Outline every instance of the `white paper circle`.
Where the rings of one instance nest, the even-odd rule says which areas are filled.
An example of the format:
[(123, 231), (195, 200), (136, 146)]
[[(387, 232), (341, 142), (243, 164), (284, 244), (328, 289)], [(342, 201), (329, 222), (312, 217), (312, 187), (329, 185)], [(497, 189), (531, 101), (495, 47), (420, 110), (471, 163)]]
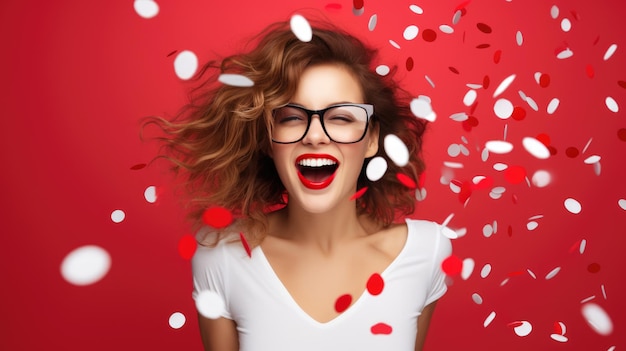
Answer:
[(254, 86), (254, 82), (247, 77), (239, 74), (233, 74), (223, 73), (218, 77), (218, 81), (226, 85), (238, 87), (250, 87)]
[(492, 268), (491, 264), (486, 264), (482, 267), (481, 271), (480, 276), (481, 274), (481, 278), (485, 278), (488, 277), (492, 270)]
[(145, 189), (144, 193), (144, 196), (145, 200), (149, 203), (155, 203), (157, 198), (156, 193), (156, 187), (154, 186), (149, 186)]
[(155, 1), (151, 0), (135, 0), (133, 5), (136, 12), (140, 17), (148, 19), (155, 17), (159, 12), (159, 5)]
[(493, 97), (494, 99), (507, 89), (514, 80), (516, 78), (516, 74), (512, 74), (503, 80), (499, 85), (494, 92)]
[(107, 251), (98, 246), (92, 245), (86, 245), (78, 248), (70, 252), (63, 260), (61, 264), (61, 274), (65, 280), (72, 284), (82, 286), (92, 284), (102, 279), (109, 271), (111, 264), (111, 258)]
[(184, 314), (180, 312), (176, 312), (171, 315), (170, 314), (169, 320), (168, 322), (171, 328), (176, 329), (180, 329), (185, 323), (186, 322), (186, 318)]
[(544, 170), (538, 170), (533, 174), (532, 179), (532, 184), (537, 187), (544, 187), (550, 184), (551, 180), (551, 176), (550, 173)]
[(572, 198), (567, 198), (564, 202), (565, 207), (570, 213), (577, 214), (581, 212), (582, 208), (581, 204), (576, 200)]
[(477, 93), (476, 90), (472, 89), (470, 89), (465, 95), (463, 99), (463, 101), (464, 105), (469, 107), (470, 106), (474, 103), (477, 97)]
[(312, 40), (312, 29), (308, 21), (301, 15), (296, 14), (291, 17), (290, 24), (291, 29), (293, 33), (300, 41), (304, 42), (308, 42)]
[(513, 112), (514, 108), (513, 104), (508, 100), (506, 99), (498, 99), (495, 103), (493, 108), (494, 112), (498, 118), (502, 119), (506, 119), (510, 118)]
[(490, 141), (486, 142), (485, 146), (490, 152), (498, 154), (505, 154), (511, 152), (513, 148), (513, 144), (510, 143), (505, 141), (493, 140), (495, 141)]
[(612, 321), (608, 315), (603, 308), (598, 305), (594, 303), (588, 303), (582, 306), (582, 313), (589, 326), (595, 331), (600, 334), (605, 336), (611, 334), (613, 330), (613, 325)]
[(626, 211), (626, 199), (622, 199), (618, 200), (618, 205), (621, 209)]
[(410, 106), (411, 111), (416, 117), (427, 120), (427, 121), (434, 122), (436, 118), (436, 115), (433, 110), (430, 102), (426, 98), (420, 97), (421, 98), (416, 98), (411, 101)]
[(521, 321), (521, 325), (514, 327), (514, 330), (517, 335), (522, 337), (526, 336), (530, 334), (532, 330), (532, 325), (527, 321)]
[(125, 212), (122, 210), (118, 209), (111, 212), (111, 220), (115, 223), (121, 223), (125, 218)]
[(413, 25), (410, 25), (406, 27), (403, 33), (403, 36), (405, 40), (412, 40), (416, 38), (419, 32), (419, 28), (417, 26)]
[(613, 112), (616, 113), (619, 111), (619, 107), (617, 103), (612, 97), (608, 96), (605, 100), (605, 103), (608, 109)]
[(385, 136), (384, 141), (384, 149), (386, 154), (397, 166), (402, 167), (406, 166), (409, 161), (409, 150), (401, 139), (395, 135), (391, 134)]
[(471, 275), (474, 269), (475, 265), (475, 261), (471, 258), (467, 258), (463, 260), (461, 275), (462, 280), (467, 280)]
[(572, 26), (571, 21), (567, 18), (563, 18), (560, 25), (561, 25), (561, 29), (565, 32), (569, 32), (570, 31)]
[(368, 164), (366, 170), (366, 174), (367, 178), (371, 181), (376, 181), (382, 178), (386, 171), (388, 166), (386, 161), (383, 157), (377, 156), (372, 159)]
[(472, 295), (472, 299), (475, 303), (479, 305), (483, 303), (483, 299), (482, 296), (477, 293), (473, 293)]
[(176, 57), (174, 61), (174, 66), (175, 72), (178, 77), (183, 80), (187, 80), (193, 77), (198, 67), (198, 60), (196, 55), (192, 51), (186, 50), (182, 50)]
[(389, 66), (385, 65), (380, 65), (376, 67), (376, 73), (380, 75), (381, 76), (385, 76), (390, 73), (390, 69)]
[(547, 107), (547, 113), (549, 114), (553, 114), (556, 110), (558, 107), (560, 103), (560, 100), (557, 98), (553, 98), (549, 103)]
[(377, 14), (373, 14), (370, 18), (368, 24), (368, 30), (370, 31), (374, 31), (375, 27), (376, 29), (377, 21)]

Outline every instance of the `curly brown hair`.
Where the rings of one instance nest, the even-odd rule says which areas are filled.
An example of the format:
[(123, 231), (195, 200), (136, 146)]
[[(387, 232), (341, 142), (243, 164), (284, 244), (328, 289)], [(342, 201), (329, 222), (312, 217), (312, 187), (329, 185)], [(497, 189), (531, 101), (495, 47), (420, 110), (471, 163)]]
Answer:
[[(313, 38), (308, 42), (299, 41), (290, 29), (289, 22), (280, 22), (269, 26), (254, 40), (256, 44), (249, 52), (230, 56), (220, 61), (213, 61), (206, 63), (194, 78), (196, 86), (191, 92), (189, 103), (170, 121), (160, 117), (151, 117), (143, 125), (156, 124), (164, 134), (157, 138), (162, 144), (164, 153), (160, 156), (171, 160), (176, 173), (183, 176), (186, 190), (190, 196), (189, 214), (197, 229), (202, 223), (202, 214), (208, 207), (219, 206), (230, 210), (243, 226), (248, 241), (251, 246), (259, 245), (267, 232), (267, 211), (285, 204), (284, 196), (285, 188), (280, 180), (272, 160), (268, 155), (271, 145), (270, 134), (273, 110), (290, 102), (302, 72), (311, 65), (326, 63), (338, 64), (348, 68), (363, 88), (365, 102), (374, 105), (371, 130), (378, 130), (380, 136), (377, 156), (384, 156), (384, 135), (395, 134), (408, 147), (410, 158), (408, 165), (400, 167), (388, 161), (388, 170), (382, 178), (374, 182), (367, 179), (365, 169), (369, 159), (365, 159), (357, 185), (357, 189), (369, 188), (356, 202), (359, 215), (365, 214), (381, 226), (388, 227), (397, 217), (411, 215), (415, 209), (414, 191), (401, 183), (395, 174), (402, 173), (416, 182), (425, 168), (420, 155), (426, 122), (413, 116), (410, 110), (411, 95), (394, 81), (395, 68), (385, 76), (377, 75), (373, 66), (378, 53), (355, 37), (326, 22), (315, 22), (313, 26)], [(253, 87), (239, 87), (219, 84), (216, 77), (224, 72), (244, 75), (254, 82)]]

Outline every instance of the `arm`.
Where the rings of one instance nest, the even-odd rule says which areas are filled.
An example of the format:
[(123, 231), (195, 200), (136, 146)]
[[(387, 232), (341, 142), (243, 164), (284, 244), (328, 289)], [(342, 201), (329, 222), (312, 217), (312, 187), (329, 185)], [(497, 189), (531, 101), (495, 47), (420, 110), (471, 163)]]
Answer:
[(422, 351), (425, 342), (426, 336), (430, 323), (432, 315), (436, 306), (437, 301), (435, 301), (424, 307), (420, 315), (417, 322), (418, 328), (415, 346), (415, 351)]
[(205, 351), (238, 351), (239, 349), (238, 334), (235, 322), (227, 318), (209, 319), (198, 314), (198, 321), (202, 340)]

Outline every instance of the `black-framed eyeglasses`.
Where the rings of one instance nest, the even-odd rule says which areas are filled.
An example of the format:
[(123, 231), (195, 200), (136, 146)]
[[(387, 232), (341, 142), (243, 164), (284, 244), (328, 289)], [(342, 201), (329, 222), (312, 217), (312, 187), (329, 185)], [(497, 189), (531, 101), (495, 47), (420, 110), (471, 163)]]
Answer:
[(341, 104), (333, 105), (321, 110), (310, 110), (298, 105), (291, 104), (273, 110), (272, 141), (276, 143), (287, 144), (299, 142), (304, 138), (310, 127), (313, 116), (318, 115), (323, 130), (330, 140), (337, 143), (348, 144), (359, 142), (363, 139), (367, 132), (369, 121), (373, 114), (375, 108), (370, 104)]

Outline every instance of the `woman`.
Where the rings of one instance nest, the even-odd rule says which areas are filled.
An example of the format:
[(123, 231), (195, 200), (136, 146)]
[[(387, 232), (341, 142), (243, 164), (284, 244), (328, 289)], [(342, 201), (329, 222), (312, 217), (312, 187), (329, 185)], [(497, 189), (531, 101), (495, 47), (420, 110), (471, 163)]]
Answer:
[[(209, 62), (200, 76), (204, 85), (176, 122), (158, 121), (168, 136), (164, 136), (177, 169), (185, 172), (194, 202), (192, 215), (199, 223), (206, 208), (226, 208), (238, 219), (224, 228), (205, 227), (199, 231), (200, 245), (193, 259), (194, 295), (199, 309), (200, 330), (205, 350), (421, 350), (435, 305), (446, 289), (440, 262), (450, 255), (451, 246), (436, 223), (406, 219), (395, 221), (414, 213), (415, 199), (411, 183), (416, 183), (423, 169), (420, 153), (424, 122), (410, 115), (409, 96), (392, 81), (392, 73), (383, 78), (372, 70), (376, 53), (352, 36), (326, 24), (316, 24), (310, 41), (298, 40), (287, 23), (277, 23), (263, 32), (257, 45), (247, 53), (225, 58), (219, 67), (219, 73), (241, 74), (254, 82), (252, 87), (212, 85), (216, 77), (201, 77), (217, 65)], [(372, 182), (365, 173), (369, 159), (385, 155), (383, 137), (393, 134), (403, 141), (409, 151), (409, 162), (401, 167), (390, 161), (383, 177)], [(224, 308), (215, 316), (203, 312), (203, 307), (210, 309), (222, 304)], [(201, 306), (211, 300), (215, 306)], [(210, 294), (214, 299), (200, 299)]]

